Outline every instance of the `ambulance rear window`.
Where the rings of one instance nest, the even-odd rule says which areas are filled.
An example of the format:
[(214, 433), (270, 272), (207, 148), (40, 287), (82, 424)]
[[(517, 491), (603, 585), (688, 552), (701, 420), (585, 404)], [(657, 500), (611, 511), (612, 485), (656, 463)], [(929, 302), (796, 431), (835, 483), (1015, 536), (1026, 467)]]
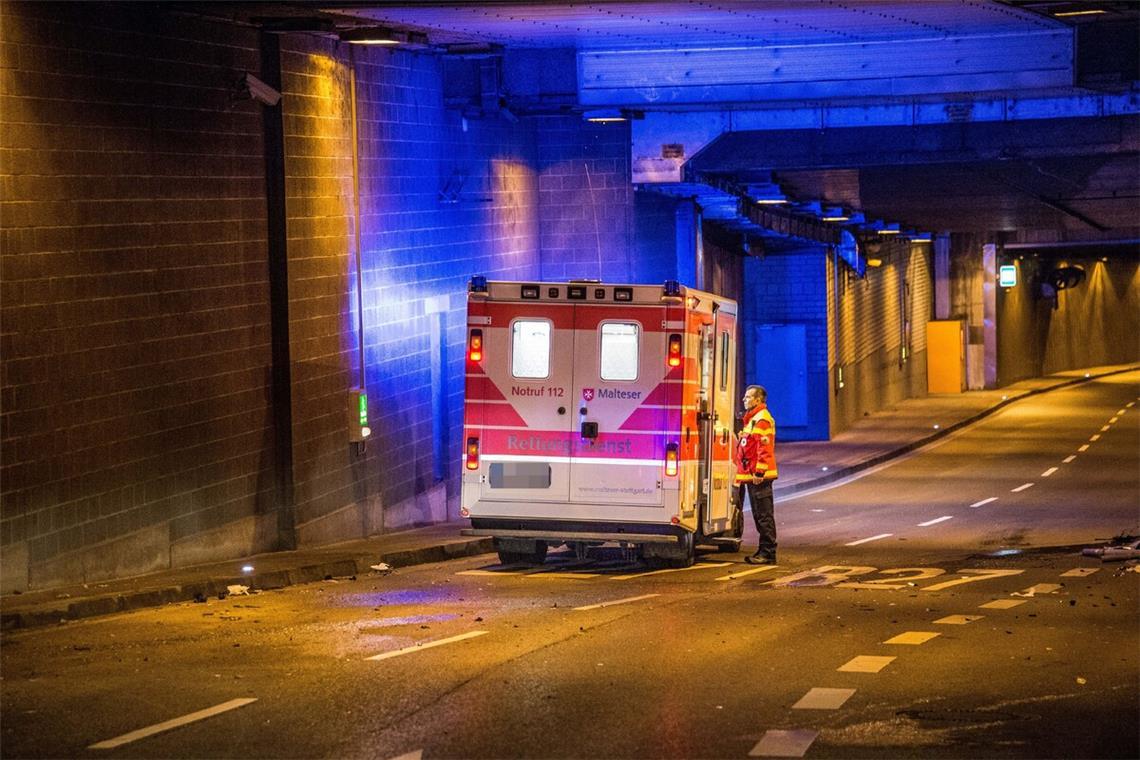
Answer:
[(512, 374), (515, 378), (541, 379), (549, 377), (550, 371), (551, 323), (544, 320), (516, 320), (512, 326), (512, 356), (511, 360)]
[(635, 323), (604, 323), (601, 327), (600, 378), (607, 381), (636, 380), (638, 375), (639, 357), (639, 326)]

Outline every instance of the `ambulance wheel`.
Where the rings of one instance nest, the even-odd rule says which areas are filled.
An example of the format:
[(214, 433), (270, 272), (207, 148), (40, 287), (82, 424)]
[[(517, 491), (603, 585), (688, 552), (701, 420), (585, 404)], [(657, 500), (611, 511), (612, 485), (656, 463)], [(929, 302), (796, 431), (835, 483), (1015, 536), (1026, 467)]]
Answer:
[(686, 532), (678, 544), (679, 556), (670, 557), (667, 561), (668, 568), (686, 568), (692, 566), (695, 560), (695, 541), (694, 534)]
[(539, 565), (544, 563), (547, 552), (547, 544), (543, 541), (535, 541), (533, 551), (518, 551), (499, 548), (497, 552), (501, 563), (505, 565), (522, 563)]

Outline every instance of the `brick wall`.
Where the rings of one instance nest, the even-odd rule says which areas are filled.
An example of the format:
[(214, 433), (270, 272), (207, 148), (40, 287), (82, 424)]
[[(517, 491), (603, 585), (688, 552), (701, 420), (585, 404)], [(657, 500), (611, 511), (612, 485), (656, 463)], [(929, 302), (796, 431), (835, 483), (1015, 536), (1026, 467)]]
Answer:
[[(5, 590), (75, 580), (92, 580), (196, 560), (212, 544), (246, 552), (266, 545), (257, 516), (271, 510), (272, 422), (268, 395), (269, 323), (265, 253), (265, 211), (260, 106), (230, 97), (235, 72), (258, 69), (256, 37), (252, 32), (158, 12), (142, 5), (5, 3), (0, 31), (3, 190), (2, 285), (2, 501), (0, 535)], [(210, 533), (228, 524), (224, 538)]]

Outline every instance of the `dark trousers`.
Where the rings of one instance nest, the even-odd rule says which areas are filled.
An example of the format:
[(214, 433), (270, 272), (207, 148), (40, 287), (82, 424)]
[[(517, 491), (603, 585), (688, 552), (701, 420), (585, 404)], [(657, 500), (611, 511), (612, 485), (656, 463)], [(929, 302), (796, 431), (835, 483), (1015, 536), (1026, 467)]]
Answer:
[(751, 511), (759, 536), (758, 553), (770, 557), (776, 557), (777, 538), (774, 514), (774, 503), (772, 485), (771, 481), (763, 481), (740, 484), (737, 488), (737, 503), (743, 508), (745, 491), (747, 491)]

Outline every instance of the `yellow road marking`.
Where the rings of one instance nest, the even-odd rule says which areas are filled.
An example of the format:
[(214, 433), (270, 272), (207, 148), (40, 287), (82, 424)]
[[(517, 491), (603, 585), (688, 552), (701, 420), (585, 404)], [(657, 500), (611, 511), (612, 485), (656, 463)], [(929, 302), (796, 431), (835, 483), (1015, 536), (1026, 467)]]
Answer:
[(884, 644), (895, 645), (920, 645), (940, 635), (936, 632), (909, 631), (895, 636), (883, 642)]
[(934, 621), (935, 624), (952, 625), (964, 625), (986, 617), (982, 615), (973, 615), (957, 614), (944, 617)]
[(861, 655), (855, 657), (837, 669), (837, 671), (842, 672), (878, 673), (897, 657), (891, 656), (871, 656)]
[(1001, 610), (1008, 609), (1018, 606), (1025, 603), (1025, 599), (999, 599), (979, 605), (979, 608), (988, 609), (997, 609)]
[(732, 580), (751, 575), (775, 569), (780, 566), (776, 565), (767, 565), (732, 573), (727, 575), (716, 578), (717, 581), (725, 581)]
[(723, 567), (733, 563), (725, 562), (717, 563), (697, 563), (689, 567), (681, 568), (668, 568), (637, 573), (611, 576), (611, 580), (626, 580), (644, 577), (652, 575), (689, 571), (713, 567)]

